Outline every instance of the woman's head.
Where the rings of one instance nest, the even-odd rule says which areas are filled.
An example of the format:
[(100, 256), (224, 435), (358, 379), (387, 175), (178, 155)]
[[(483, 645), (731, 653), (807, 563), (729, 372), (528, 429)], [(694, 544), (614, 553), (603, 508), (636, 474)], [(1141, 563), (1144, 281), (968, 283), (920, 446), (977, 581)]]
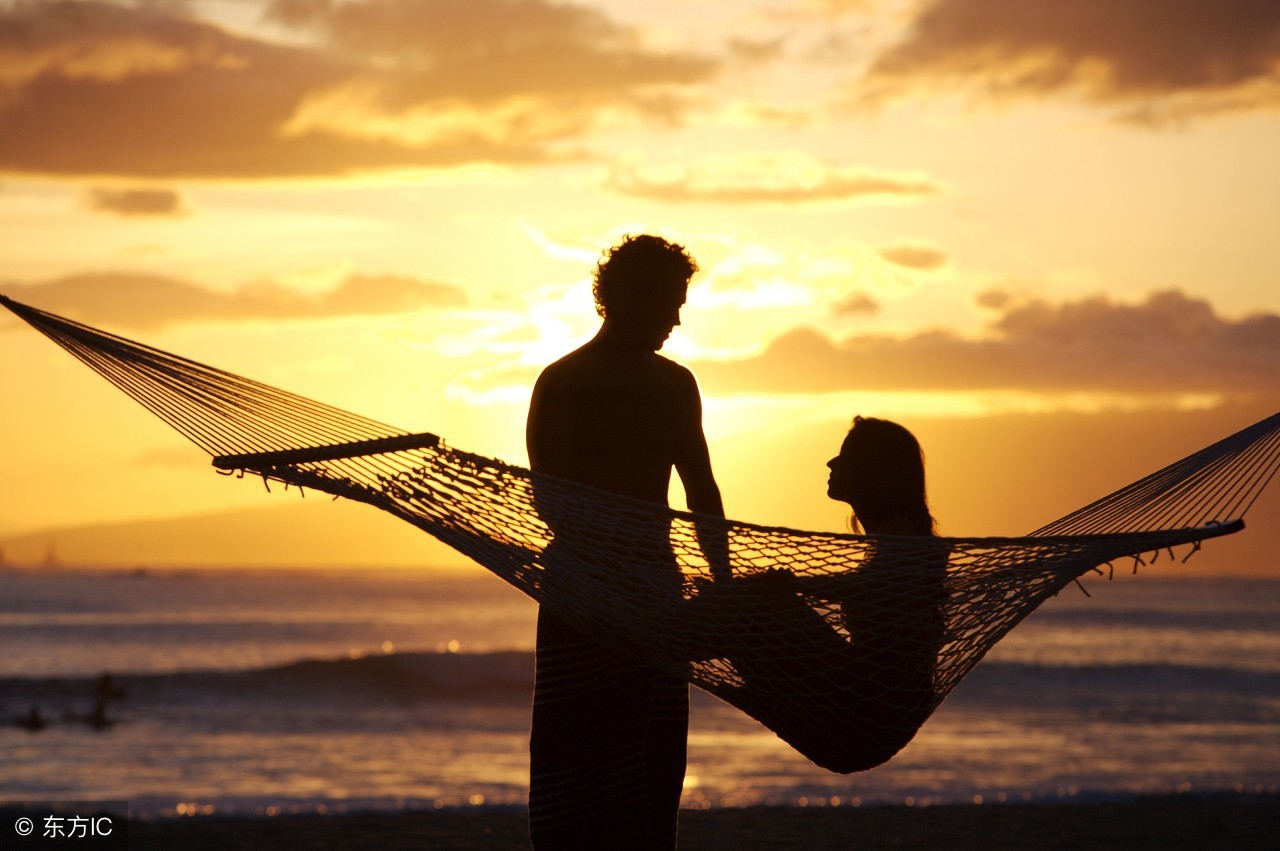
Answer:
[(926, 496), (923, 453), (915, 437), (901, 425), (881, 419), (857, 417), (844, 440), (839, 454), (827, 463), (831, 471), (828, 487), (829, 498), (848, 503), (853, 510), (855, 521), (867, 533), (934, 534), (934, 522), (929, 512)]

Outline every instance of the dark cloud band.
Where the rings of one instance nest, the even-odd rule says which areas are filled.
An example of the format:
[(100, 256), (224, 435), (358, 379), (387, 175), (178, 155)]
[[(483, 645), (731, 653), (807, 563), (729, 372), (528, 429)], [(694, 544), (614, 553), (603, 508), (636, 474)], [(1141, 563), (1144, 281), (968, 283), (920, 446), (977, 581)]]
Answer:
[(738, 361), (708, 361), (692, 365), (709, 393), (822, 393), (859, 390), (894, 391), (949, 391), (1112, 392), (1136, 394), (1198, 393), (1219, 394), (1273, 393), (1280, 384), (1280, 316), (1265, 313), (1231, 321), (1218, 316), (1207, 302), (1176, 292), (1162, 292), (1132, 306), (1100, 297), (1059, 304), (1038, 301), (1022, 304), (1006, 303), (983, 337), (970, 340), (946, 331), (931, 331), (904, 338), (863, 335), (837, 340), (810, 328), (798, 328), (774, 340), (760, 356)]
[(1280, 5), (1270, 0), (1023, 0), (936, 0), (922, 5), (906, 39), (880, 56), (861, 83), (864, 98), (875, 102), (910, 92), (959, 87), (998, 97), (1075, 93), (1094, 101), (1120, 106), (1126, 117), (1155, 117), (1163, 112), (1185, 116), (1240, 108), (1280, 107)]
[(582, 155), (580, 139), (612, 120), (677, 121), (685, 107), (679, 91), (707, 80), (718, 71), (715, 61), (692, 54), (648, 50), (632, 31), (587, 8), (529, 0), (368, 0), (353, 3), (295, 2), (274, 4), (277, 20), (317, 33), (311, 47), (242, 36), (179, 14), (180, 6), (127, 6), (93, 0), (58, 0), (0, 6), (0, 172), (163, 178), (253, 178), (331, 175), (404, 167), (450, 167), (473, 163), (536, 164)]

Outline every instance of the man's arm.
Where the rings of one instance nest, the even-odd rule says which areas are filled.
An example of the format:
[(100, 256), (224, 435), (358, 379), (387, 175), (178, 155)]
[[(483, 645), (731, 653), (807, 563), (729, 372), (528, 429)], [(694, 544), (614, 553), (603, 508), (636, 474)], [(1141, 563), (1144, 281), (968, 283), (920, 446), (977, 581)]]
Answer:
[[(682, 369), (682, 394), (681, 415), (684, 427), (681, 431), (677, 460), (675, 466), (686, 495), (686, 503), (690, 511), (722, 518), (725, 516), (721, 494), (713, 474), (708, 447), (702, 425), (702, 410), (700, 394), (692, 374)], [(728, 579), (731, 575), (726, 524), (698, 524), (696, 532), (700, 546), (715, 579)]]
[(686, 494), (686, 500), (689, 510), (698, 513), (724, 517), (722, 498), (711, 467), (709, 452), (700, 424), (695, 435), (690, 440), (691, 445), (688, 452), (676, 466), (679, 475)]
[(545, 437), (547, 429), (544, 421), (546, 417), (546, 383), (544, 372), (535, 383), (530, 402), (526, 425), (526, 448), (531, 470), (539, 470), (546, 462)]
[[(550, 386), (554, 384), (544, 371), (536, 382), (531, 398), (526, 424), (526, 446), (530, 470), (557, 474), (557, 448), (553, 445), (555, 404), (550, 398), (554, 396)], [(541, 520), (554, 532), (559, 530), (561, 517), (552, 500), (541, 493), (536, 475), (532, 481), (534, 507)]]

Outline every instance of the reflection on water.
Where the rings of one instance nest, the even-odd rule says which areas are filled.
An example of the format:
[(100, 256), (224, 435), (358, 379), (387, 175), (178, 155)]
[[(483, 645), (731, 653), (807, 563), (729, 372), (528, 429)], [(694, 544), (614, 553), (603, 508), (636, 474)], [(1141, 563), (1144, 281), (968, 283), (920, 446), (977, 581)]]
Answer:
[[(52, 723), (38, 734), (9, 724), (0, 728), (0, 798), (129, 798), (139, 813), (256, 811), (269, 806), (318, 810), (517, 804), (525, 801), (534, 607), (496, 581), (441, 580), (411, 574), (336, 576), (213, 574), (135, 578), (101, 575), (56, 579), (51, 574), (0, 574), (0, 717), (11, 718), (37, 703)], [(1197, 789), (1270, 788), (1280, 785), (1280, 627), (1275, 618), (1280, 582), (1171, 582), (1129, 577), (1091, 584), (1092, 600), (1069, 590), (1015, 630), (959, 688), (898, 758), (872, 771), (843, 777), (816, 768), (754, 721), (700, 692), (693, 702), (685, 802), (689, 806), (800, 802), (843, 806), (884, 801), (924, 803)], [(94, 677), (109, 668), (126, 693), (107, 708), (117, 724), (102, 731), (65, 718), (89, 710)]]

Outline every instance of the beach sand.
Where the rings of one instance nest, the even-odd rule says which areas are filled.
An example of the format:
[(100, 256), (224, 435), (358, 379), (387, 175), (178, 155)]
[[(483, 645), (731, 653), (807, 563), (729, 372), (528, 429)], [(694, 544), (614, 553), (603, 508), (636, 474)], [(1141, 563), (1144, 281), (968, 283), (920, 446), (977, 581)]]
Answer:
[[(1033, 803), (907, 807), (760, 807), (681, 812), (681, 851), (772, 849), (1092, 849), (1280, 849), (1280, 795), (1217, 794), (1158, 797), (1096, 803)], [(196, 817), (135, 823), (130, 826), (131, 849), (289, 849), (295, 851), (311, 849), (527, 849), (526, 814), (521, 808), (480, 808), (418, 813), (286, 816), (253, 818)]]

